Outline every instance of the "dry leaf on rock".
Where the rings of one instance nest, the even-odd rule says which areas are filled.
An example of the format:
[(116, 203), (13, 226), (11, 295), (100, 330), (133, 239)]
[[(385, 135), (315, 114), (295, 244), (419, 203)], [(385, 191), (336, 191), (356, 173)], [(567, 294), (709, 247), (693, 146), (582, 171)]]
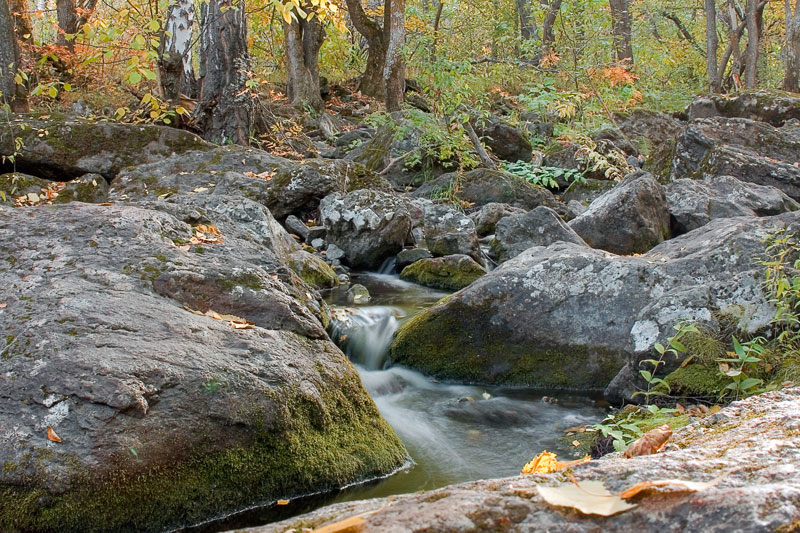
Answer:
[(279, 506), (284, 506), (289, 504), (289, 500), (287, 499), (280, 499), (275, 503)]
[[(705, 490), (714, 486), (722, 480), (722, 475), (709, 482), (698, 482), (673, 479), (669, 479), (641, 482), (620, 493), (619, 496), (626, 499), (634, 496), (645, 490), (655, 487), (672, 486), (681, 487), (684, 492), (695, 492)], [(672, 492), (678, 492), (674, 490)]]
[(313, 530), (313, 533), (354, 533), (362, 531), (365, 526), (365, 520), (359, 516), (355, 516), (333, 524), (319, 528)]
[(52, 428), (52, 427), (48, 426), (47, 433), (47, 439), (53, 442), (58, 442), (56, 443), (62, 442), (62, 440), (55, 432)]
[(657, 453), (666, 443), (672, 434), (671, 426), (665, 424), (647, 432), (629, 446), (624, 453), (625, 457), (629, 458), (639, 456)]
[(573, 508), (585, 514), (593, 514), (603, 516), (610, 516), (636, 507), (636, 505), (628, 503), (618, 496), (609, 492), (602, 481), (592, 480), (588, 480), (578, 483), (566, 484), (556, 487), (550, 487), (536, 486), (537, 490), (540, 496), (550, 505)]
[(579, 459), (571, 461), (558, 461), (556, 454), (545, 450), (535, 457), (523, 467), (521, 474), (546, 474), (574, 466), (582, 463), (587, 462), (591, 459), (588, 455)]

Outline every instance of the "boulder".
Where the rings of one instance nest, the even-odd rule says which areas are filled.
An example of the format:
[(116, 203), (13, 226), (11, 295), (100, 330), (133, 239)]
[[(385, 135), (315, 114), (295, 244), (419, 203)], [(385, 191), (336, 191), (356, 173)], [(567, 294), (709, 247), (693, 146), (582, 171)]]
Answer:
[(31, 194), (35, 195), (33, 201), (27, 199), (26, 203), (37, 204), (42, 202), (61, 203), (67, 203), (73, 201), (79, 201), (87, 203), (101, 203), (106, 202), (109, 188), (108, 182), (101, 176), (97, 174), (87, 174), (68, 182), (56, 182), (20, 173), (10, 173), (0, 175), (0, 204), (14, 205), (17, 198)]
[(800, 209), (800, 205), (778, 189), (771, 187), (742, 182), (731, 176), (719, 176), (700, 180), (682, 179), (676, 180), (665, 187), (665, 192), (669, 209), (673, 235), (679, 235), (700, 227), (717, 218), (729, 218), (739, 216), (770, 216)]
[(693, 120), (678, 139), (672, 169), (672, 179), (689, 178), (697, 179), (725, 175), (733, 176), (741, 181), (777, 187), (794, 199), (800, 199), (800, 169), (795, 164), (800, 153), (800, 138), (789, 130), (774, 127), (766, 123), (740, 118), (713, 118)]
[(439, 378), (471, 382), (509, 384), (556, 388), (603, 389), (627, 366), (633, 372), (614, 391), (606, 389), (606, 395), (617, 401), (634, 393), (639, 360), (652, 357), (653, 343), (665, 343), (679, 319), (697, 319), (714, 329), (717, 311), (731, 316), (742, 331), (755, 332), (771, 321), (775, 312), (762, 293), (763, 268), (756, 261), (764, 252), (763, 234), (784, 227), (793, 232), (800, 229), (800, 211), (772, 217), (717, 219), (701, 228), (663, 243), (643, 256), (618, 256), (572, 243), (559, 242), (548, 247), (533, 247), (503, 264), (462, 291), (415, 316), (400, 328), (391, 347), (391, 360)]
[(53, 202), (58, 203), (65, 203), (73, 201), (78, 201), (88, 203), (103, 203), (107, 201), (109, 190), (109, 184), (100, 174), (86, 174), (64, 184), (63, 188), (58, 191), (58, 195)]
[(321, 223), (326, 227), (328, 241), (344, 251), (345, 262), (353, 268), (370, 269), (378, 268), (385, 259), (395, 255), (402, 250), (411, 229), (411, 219), (405, 202), (401, 199), (386, 193), (370, 190), (357, 190), (343, 196), (337, 193), (328, 196), (323, 199), (320, 206)]
[(686, 122), (672, 115), (640, 109), (636, 109), (628, 113), (620, 113), (615, 116), (616, 123), (622, 133), (636, 145), (640, 152), (646, 156), (643, 168), (654, 175), (662, 184), (669, 181), (672, 163), (675, 151), (676, 140), (686, 127)]
[(15, 204), (15, 198), (27, 195), (31, 193), (38, 195), (53, 185), (53, 182), (30, 175), (17, 172), (10, 172), (12, 173), (0, 174), (0, 192), (3, 192), (0, 196), (0, 205), (4, 204), (11, 205)]
[[(0, 282), (7, 289), (0, 315), (4, 344), (0, 367), (3, 378), (0, 429), (0, 531), (161, 531), (179, 528), (267, 501), (333, 489), (394, 471), (407, 459), (401, 443), (382, 419), (350, 363), (324, 332), (320, 303), (265, 243), (247, 239), (251, 228), (237, 232), (226, 219), (218, 225), (222, 242), (188, 244), (201, 230), (196, 222), (186, 222), (164, 211), (135, 206), (72, 204), (0, 210), (0, 240), (5, 258), (0, 267)], [(220, 236), (204, 232), (204, 240), (217, 241)], [(256, 324), (248, 328), (230, 313)]]
[(260, 150), (235, 146), (226, 146), (207, 151), (194, 151), (172, 156), (157, 162), (126, 169), (113, 181), (109, 195), (114, 201), (133, 201), (179, 194), (224, 196), (229, 195), (243, 196), (267, 206), (275, 217), (283, 219), (292, 213), (302, 219), (315, 212), (322, 198), (334, 192), (344, 193), (363, 188), (387, 191), (391, 189), (388, 182), (354, 163), (343, 160), (310, 160), (300, 163), (277, 157)]
[(305, 224), (305, 223), (293, 215), (289, 215), (284, 222), (284, 226), (289, 233), (296, 235), (303, 241), (309, 241), (308, 236), (309, 228)]
[(503, 218), (497, 223), (495, 237), (491, 245), (490, 254), (500, 262), (504, 262), (520, 254), (529, 248), (535, 246), (548, 246), (556, 242), (570, 242), (583, 246), (587, 246), (583, 239), (558, 216), (554, 211), (544, 206), (540, 206), (526, 213)]
[(486, 274), (486, 270), (472, 258), (466, 255), (450, 255), (441, 257), (421, 259), (403, 269), (400, 275), (401, 279), (418, 283), (433, 288), (455, 291), (463, 289), (482, 276)]
[[(638, 483), (674, 479), (697, 482), (719, 482), (699, 492), (682, 491), (677, 486), (648, 490), (629, 500), (635, 507), (609, 517), (586, 514), (546, 503), (536, 487), (570, 487), (570, 482), (564, 472), (475, 481), (412, 494), (339, 503), (276, 523), (246, 530), (246, 533), (279, 533), (306, 528), (332, 528), (354, 517), (361, 517), (363, 531), (516, 531), (520, 532), (563, 531), (582, 533), (605, 531), (734, 531), (746, 533), (769, 531), (791, 531), (800, 521), (800, 460), (796, 451), (800, 444), (800, 389), (793, 388), (752, 397), (733, 403), (716, 414), (675, 430), (664, 453), (628, 458), (616, 453), (571, 468), (569, 472), (580, 484), (589, 481), (602, 482), (610, 493), (619, 493)], [(541, 450), (531, 449), (532, 457)]]
[(489, 117), (473, 119), (475, 131), (487, 147), (500, 159), (512, 162), (519, 161), (532, 161), (532, 146), (524, 132), (519, 128), (512, 126), (496, 115), (490, 115)]
[(403, 250), (396, 255), (396, 268), (401, 271), (406, 267), (422, 259), (432, 258), (432, 255), (429, 250), (422, 248), (412, 248)]
[(17, 169), (52, 181), (66, 181), (90, 173), (100, 174), (110, 181), (125, 167), (156, 162), (173, 155), (195, 150), (211, 150), (215, 146), (188, 132), (168, 127), (142, 124), (124, 124), (80, 117), (54, 114), (13, 115), (9, 124), (0, 131), (0, 153), (10, 154), (15, 152), (15, 138), (22, 138), (22, 147), (16, 158), (15, 164)]
[(651, 174), (640, 171), (630, 175), (618, 185), (592, 202), (587, 210), (569, 223), (570, 227), (590, 246), (623, 255), (645, 252), (670, 237), (669, 214), (663, 189)]
[(489, 235), (494, 233), (497, 222), (507, 216), (524, 214), (526, 210), (506, 204), (492, 202), (482, 206), (480, 210), (473, 213), (470, 216), (475, 225), (477, 234), (481, 237)]
[(719, 117), (732, 118), (742, 118), (764, 122), (779, 128), (791, 119), (800, 120), (800, 98), (783, 93), (779, 94), (761, 91), (759, 92), (741, 93), (729, 95), (706, 95), (695, 98), (686, 109), (685, 114), (689, 120), (704, 118)]
[(566, 213), (566, 207), (547, 189), (534, 185), (515, 175), (507, 172), (480, 168), (464, 173), (449, 173), (427, 183), (412, 193), (414, 197), (435, 199), (443, 196), (452, 195), (455, 199), (469, 203), (479, 207), (491, 203), (504, 203), (527, 210), (543, 205), (551, 208), (560, 213)]
[(430, 204), (425, 207), (424, 214), (424, 232), (425, 242), (429, 251), (435, 256), (441, 256), (457, 254), (468, 255), (477, 261), (483, 261), (477, 235), (472, 220), (461, 212), (456, 210), (445, 204)]

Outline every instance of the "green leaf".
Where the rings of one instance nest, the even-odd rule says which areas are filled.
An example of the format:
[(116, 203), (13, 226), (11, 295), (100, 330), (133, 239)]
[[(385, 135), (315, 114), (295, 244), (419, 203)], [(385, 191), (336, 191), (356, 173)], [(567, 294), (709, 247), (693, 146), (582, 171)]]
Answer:
[(760, 384), (764, 381), (756, 378), (748, 378), (741, 381), (739, 385), (740, 390), (747, 390)]
[(56, 98), (58, 94), (58, 90), (55, 87), (51, 86), (50, 86), (48, 91), (48, 95), (52, 98)]
[(136, 71), (134, 71), (129, 74), (129, 81), (133, 84), (138, 84), (142, 79), (142, 77), (140, 73)]

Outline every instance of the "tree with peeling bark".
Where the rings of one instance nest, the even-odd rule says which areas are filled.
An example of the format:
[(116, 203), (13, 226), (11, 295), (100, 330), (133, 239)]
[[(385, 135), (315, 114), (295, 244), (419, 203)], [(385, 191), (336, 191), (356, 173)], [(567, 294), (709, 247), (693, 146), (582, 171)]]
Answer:
[(403, 47), (405, 43), (405, 0), (385, 0), (384, 15), (384, 28), (388, 36), (383, 78), (386, 89), (386, 97), (385, 102), (387, 111), (392, 112), (401, 110), (405, 87), (405, 64), (403, 54)]
[(200, 68), (201, 86), (199, 103), (195, 111), (195, 115), (207, 139), (222, 143), (231, 142), (244, 145), (249, 144), (252, 108), (252, 102), (246, 86), (250, 63), (247, 42), (247, 31), (244, 0), (232, 4), (227, 0), (210, 0), (201, 8)]
[(161, 89), (163, 98), (167, 99), (174, 105), (178, 105), (181, 94), (190, 97), (195, 97), (195, 76), (192, 61), (192, 33), (195, 11), (194, 2), (190, 0), (173, 0), (168, 9), (166, 23), (162, 28), (159, 47), (158, 62), (159, 85)]
[(18, 44), (13, 30), (14, 24), (7, 0), (0, 0), (0, 94), (0, 101), (14, 112), (28, 112), (28, 106), (25, 93), (22, 87), (15, 78), (19, 69), (20, 61)]

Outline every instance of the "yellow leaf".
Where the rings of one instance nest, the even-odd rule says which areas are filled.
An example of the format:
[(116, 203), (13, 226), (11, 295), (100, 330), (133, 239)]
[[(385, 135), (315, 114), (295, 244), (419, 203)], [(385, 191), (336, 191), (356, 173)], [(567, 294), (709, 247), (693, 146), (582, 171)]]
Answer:
[(636, 505), (628, 503), (618, 496), (609, 492), (602, 481), (588, 480), (579, 483), (567, 484), (556, 487), (537, 486), (536, 488), (540, 496), (550, 505), (573, 508), (585, 514), (591, 514), (603, 516), (610, 516), (636, 507)]
[(282, 12), (283, 18), (287, 24), (291, 24), (292, 22), (292, 18), (290, 13), (286, 11)]
[(313, 533), (355, 533), (363, 530), (365, 526), (365, 520), (359, 516), (355, 516), (330, 525), (319, 528), (313, 530)]
[(55, 98), (57, 96), (58, 92), (56, 88), (51, 86), (48, 91), (48, 93), (51, 98)]
[(523, 467), (521, 474), (545, 474), (572, 467), (582, 463), (592, 460), (588, 455), (576, 460), (563, 462), (557, 460), (557, 455), (551, 452), (543, 451)]
[(48, 426), (47, 433), (47, 439), (53, 442), (58, 442), (56, 443), (62, 442), (62, 440), (55, 432), (52, 428), (52, 427)]
[(289, 500), (287, 499), (281, 499), (277, 500), (276, 504), (280, 506), (284, 506), (289, 504)]

